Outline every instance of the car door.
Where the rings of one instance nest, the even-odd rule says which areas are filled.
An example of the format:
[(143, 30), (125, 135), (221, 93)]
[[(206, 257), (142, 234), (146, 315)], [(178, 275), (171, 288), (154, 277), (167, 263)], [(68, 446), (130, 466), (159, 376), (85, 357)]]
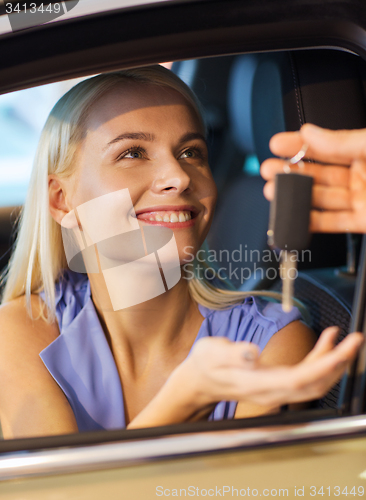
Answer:
[[(348, 377), (347, 393), (343, 407), (324, 409), (316, 408), (296, 413), (284, 412), (279, 415), (233, 421), (192, 423), (153, 429), (104, 431), (74, 435), (4, 441), (0, 442), (0, 492), (3, 499), (99, 498), (106, 494), (111, 498), (145, 499), (170, 496), (181, 497), (209, 496), (218, 497), (274, 496), (292, 498), (364, 496), (365, 481), (366, 423), (362, 379), (365, 369), (365, 360), (360, 356), (357, 367), (360, 378)], [(253, 3), (249, 1), (224, 0), (137, 2), (121, 6), (115, 2), (99, 4), (84, 2), (85, 12), (74, 8), (53, 22), (40, 26), (39, 20), (26, 29), (12, 31), (6, 12), (2, 11), (0, 42), (0, 92), (5, 93), (117, 69), (167, 61), (192, 60), (205, 57), (323, 47), (336, 47), (365, 56), (366, 6), (357, 1), (320, 3), (314, 0), (294, 4), (288, 1)], [(366, 258), (362, 253), (352, 325), (362, 328), (365, 297), (363, 278)], [(4, 251), (9, 247), (9, 215), (22, 199), (21, 186), (16, 194), (21, 197), (4, 203), (0, 211)]]

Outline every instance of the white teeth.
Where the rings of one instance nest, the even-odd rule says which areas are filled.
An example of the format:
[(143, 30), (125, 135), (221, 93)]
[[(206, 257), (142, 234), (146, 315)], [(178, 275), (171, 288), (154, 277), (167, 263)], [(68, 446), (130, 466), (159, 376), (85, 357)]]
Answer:
[(151, 221), (163, 222), (168, 223), (172, 223), (183, 222), (191, 220), (192, 216), (191, 217), (191, 212), (186, 212), (180, 211), (182, 212), (173, 212), (169, 214), (170, 213), (157, 214), (154, 216), (150, 216), (149, 219)]

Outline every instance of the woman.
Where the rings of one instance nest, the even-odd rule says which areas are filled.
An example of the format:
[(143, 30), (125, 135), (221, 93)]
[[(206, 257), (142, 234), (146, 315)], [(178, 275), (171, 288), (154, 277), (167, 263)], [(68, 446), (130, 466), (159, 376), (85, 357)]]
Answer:
[(0, 416), (5, 438), (65, 433), (104, 428), (153, 426), (204, 418), (212, 419), (251, 416), (275, 411), (282, 403), (294, 403), (319, 397), (339, 378), (360, 344), (360, 336), (355, 334), (332, 350), (336, 329), (328, 329), (309, 356), (300, 362), (314, 345), (313, 332), (302, 323), (297, 309), (285, 315), (279, 305), (242, 293), (219, 290), (197, 279), (187, 280), (184, 272), (175, 286), (147, 301), (117, 310), (110, 306), (113, 301), (102, 272), (88, 272), (88, 276), (68, 271), (60, 227), (73, 213), (81, 235), (87, 234), (77, 215), (79, 208), (91, 201), (127, 188), (139, 228), (164, 227), (173, 230), (181, 267), (188, 261), (186, 247), (195, 254), (203, 243), (210, 226), (216, 201), (216, 190), (208, 165), (203, 123), (195, 97), (179, 79), (163, 67), (151, 67), (98, 76), (78, 84), (57, 103), (45, 125), (38, 148), (28, 195), (22, 216), (15, 250), (10, 263), (0, 316), (1, 332), (0, 337)]

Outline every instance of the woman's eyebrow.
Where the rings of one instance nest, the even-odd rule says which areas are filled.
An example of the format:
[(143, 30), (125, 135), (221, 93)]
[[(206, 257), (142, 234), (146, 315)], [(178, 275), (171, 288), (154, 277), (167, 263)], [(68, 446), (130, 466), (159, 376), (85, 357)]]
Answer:
[(191, 141), (192, 140), (197, 140), (197, 139), (201, 140), (206, 143), (206, 139), (203, 134), (196, 132), (189, 132), (181, 137), (179, 144), (180, 144)]
[(149, 133), (139, 132), (134, 133), (132, 132), (127, 132), (129, 133), (124, 133), (118, 136), (108, 143), (104, 149), (105, 150), (106, 150), (112, 145), (123, 140), (128, 140), (126, 139), (135, 140), (143, 140), (151, 142), (155, 140), (155, 136), (154, 135)]

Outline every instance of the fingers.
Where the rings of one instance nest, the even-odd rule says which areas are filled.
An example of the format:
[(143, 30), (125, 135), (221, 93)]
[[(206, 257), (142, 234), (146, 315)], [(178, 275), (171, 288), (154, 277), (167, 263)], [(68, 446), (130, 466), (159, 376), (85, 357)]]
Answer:
[[(365, 232), (366, 225), (366, 214), (361, 215), (360, 217), (355, 217), (354, 211), (340, 211), (328, 212), (312, 211), (310, 215), (310, 232), (334, 233), (341, 232), (361, 233)], [(361, 218), (365, 220), (360, 220)]]
[(363, 334), (358, 332), (354, 332), (346, 336), (346, 338), (335, 347), (333, 352), (338, 359), (339, 362), (349, 362), (353, 360), (359, 349), (364, 342)]
[(325, 129), (309, 124), (305, 124), (301, 129), (300, 134), (303, 141), (309, 145), (309, 154), (313, 158), (319, 161), (323, 161), (327, 163), (335, 163), (349, 165), (353, 159), (366, 159), (366, 129), (356, 130), (341, 130), (333, 131)]
[(352, 210), (352, 203), (351, 194), (349, 190), (345, 188), (339, 187), (327, 187), (318, 185), (314, 185), (312, 191), (312, 204), (313, 208), (319, 209), (332, 210)]
[(327, 163), (332, 163), (345, 165), (349, 165), (353, 159), (366, 159), (366, 130), (341, 130), (333, 131), (317, 127), (311, 124), (305, 124), (299, 132), (287, 132), (274, 135), (270, 142), (270, 149), (275, 155), (285, 157), (290, 157), (296, 154), (304, 144), (308, 145), (307, 155), (306, 156), (315, 160)]
[[(334, 340), (337, 333), (337, 328), (332, 327), (325, 329), (320, 338), (319, 337), (320, 345), (316, 345), (313, 350), (298, 366), (305, 369), (308, 373), (308, 382), (310, 383), (318, 381), (322, 382), (322, 377), (326, 382), (325, 386), (330, 383), (330, 387), (324, 387), (327, 391), (344, 372), (346, 368), (354, 359), (359, 349), (363, 343), (363, 335), (360, 333), (351, 333), (333, 349), (327, 350)], [(311, 370), (308, 369), (311, 365)], [(313, 352), (314, 350), (319, 352)]]
[[(358, 333), (354, 333), (350, 335), (333, 349), (319, 356), (316, 356), (311, 359), (305, 358), (304, 361), (293, 367), (293, 391), (290, 397), (292, 402), (297, 402), (321, 398), (327, 393), (342, 376), (349, 365), (355, 357), (359, 348), (363, 341), (363, 335)], [(325, 344), (321, 349), (326, 349), (326, 345), (330, 339), (325, 339)], [(326, 335), (332, 336), (332, 331), (330, 334), (326, 331)]]
[(283, 132), (274, 135), (270, 140), (269, 145), (271, 151), (274, 155), (282, 157), (287, 158), (293, 157), (296, 153), (298, 153), (303, 145), (303, 139), (300, 134), (300, 132)]
[(254, 349), (252, 348), (250, 349), (246, 348), (243, 350), (241, 350), (241, 359), (250, 364), (253, 365), (258, 361), (259, 357), (259, 352), (258, 348)]
[[(317, 209), (334, 210), (344, 210), (342, 211), (352, 210), (352, 199), (350, 191), (348, 189), (340, 187), (327, 187), (319, 185), (314, 185), (312, 191), (312, 206)], [(275, 190), (275, 185), (274, 181), (268, 181), (263, 188), (263, 195), (270, 201), (274, 198)]]
[(314, 360), (333, 349), (338, 335), (339, 335), (339, 327), (335, 326), (332, 326), (325, 329), (321, 334), (313, 349), (311, 351), (304, 359), (304, 362), (308, 362)]
[(257, 345), (247, 342), (233, 342), (226, 338), (220, 337), (204, 337), (196, 342), (193, 351), (195, 356), (198, 357), (200, 364), (208, 362), (212, 368), (219, 368), (234, 367), (248, 369), (254, 369), (257, 365), (259, 357), (259, 350)]
[(250, 343), (244, 342), (233, 343), (233, 352), (235, 346), (235, 357), (239, 354), (238, 366), (249, 369), (254, 369), (258, 366), (259, 358), (259, 350), (258, 346)]
[(244, 369), (253, 369), (257, 367), (259, 358), (259, 350), (257, 345), (251, 343), (245, 342), (231, 342), (225, 345), (225, 353), (221, 351), (218, 355), (219, 355), (225, 366), (229, 366), (236, 367)]
[(338, 333), (338, 327), (330, 327), (323, 332), (311, 353), (300, 363), (291, 367), (281, 367), (264, 370), (257, 370), (252, 377), (253, 392), (250, 399), (260, 404), (275, 404), (294, 403), (316, 399), (324, 396), (343, 375), (347, 367), (353, 360), (363, 342), (363, 335), (359, 333), (353, 333), (347, 336), (343, 341), (333, 348), (334, 342)]
[(209, 337), (197, 342), (195, 348), (200, 345), (198, 351), (205, 355), (198, 360), (200, 368), (208, 362), (209, 375), (207, 385), (204, 392), (211, 392), (214, 386), (214, 393), (210, 398), (217, 401), (217, 398), (252, 402), (270, 406), (312, 400), (323, 396), (340, 378), (349, 364), (354, 359), (359, 348), (363, 342), (363, 335), (359, 333), (353, 333), (349, 335), (334, 348), (334, 343), (338, 333), (337, 327), (330, 327), (323, 332), (311, 353), (301, 362), (294, 366), (276, 367), (270, 368), (261, 366), (258, 357), (258, 348), (252, 344), (245, 342), (234, 343), (224, 339)]
[[(349, 187), (349, 168), (345, 167), (329, 165), (322, 165), (314, 163), (304, 162), (304, 166), (300, 169), (296, 165), (290, 168), (294, 172), (309, 175), (314, 178), (314, 184), (320, 184), (326, 186), (332, 186)], [(264, 161), (261, 166), (260, 173), (265, 180), (272, 180), (277, 173), (284, 173), (284, 166), (288, 164), (283, 160), (275, 158), (271, 158)]]
[(264, 185), (263, 192), (263, 193), (266, 199), (270, 201), (274, 198), (275, 189), (275, 185), (274, 181), (269, 181)]

